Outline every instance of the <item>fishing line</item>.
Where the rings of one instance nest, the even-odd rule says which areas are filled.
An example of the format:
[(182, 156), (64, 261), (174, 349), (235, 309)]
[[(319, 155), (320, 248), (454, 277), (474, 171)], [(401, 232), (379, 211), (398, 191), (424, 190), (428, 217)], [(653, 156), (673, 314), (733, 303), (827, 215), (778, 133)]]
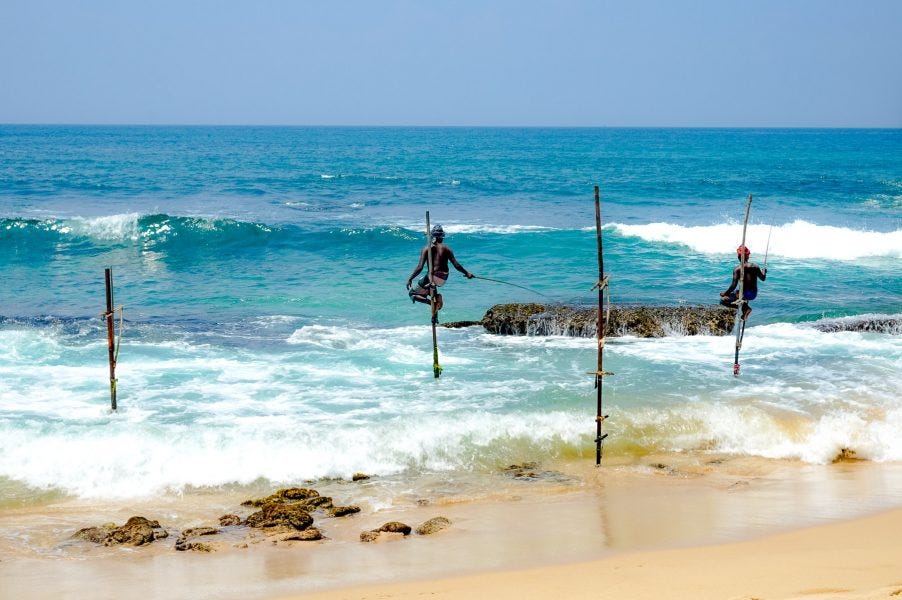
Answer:
[(474, 276), (473, 278), (507, 285), (519, 288), (539, 295), (543, 297), (547, 298), (550, 297), (536, 290), (523, 286), (509, 282), (485, 277), (478, 276)]

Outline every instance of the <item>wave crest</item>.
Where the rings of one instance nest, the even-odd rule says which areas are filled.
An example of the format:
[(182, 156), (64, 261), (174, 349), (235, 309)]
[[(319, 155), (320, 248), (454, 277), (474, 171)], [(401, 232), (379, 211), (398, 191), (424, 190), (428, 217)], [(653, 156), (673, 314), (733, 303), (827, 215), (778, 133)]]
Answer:
[[(753, 224), (748, 226), (746, 242), (756, 256), (763, 257), (770, 234), (769, 255), (797, 259), (825, 259), (849, 261), (867, 257), (902, 257), (902, 230), (880, 232), (814, 224), (800, 219), (787, 224), (771, 227), (765, 224)], [(637, 237), (649, 242), (679, 244), (705, 254), (729, 254), (741, 241), (741, 229), (735, 222), (703, 226), (685, 226), (668, 223), (653, 223), (641, 225), (617, 224), (612, 225), (620, 235)]]

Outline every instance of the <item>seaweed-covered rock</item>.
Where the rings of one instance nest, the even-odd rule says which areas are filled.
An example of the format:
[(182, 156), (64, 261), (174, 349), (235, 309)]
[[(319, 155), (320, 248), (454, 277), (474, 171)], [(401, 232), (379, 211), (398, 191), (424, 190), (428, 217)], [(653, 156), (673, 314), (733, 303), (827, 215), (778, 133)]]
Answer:
[(287, 504), (279, 502), (272, 502), (263, 506), (261, 510), (248, 516), (246, 524), (251, 527), (263, 529), (279, 527), (286, 527), (301, 530), (308, 528), (313, 524), (313, 519), (304, 507), (294, 504)]
[(523, 335), (527, 333), (530, 317), (546, 312), (545, 305), (532, 303), (524, 304), (513, 303), (511, 304), (500, 304), (492, 306), (485, 314), (481, 322), (484, 328), (492, 333), (511, 335)]
[(430, 519), (418, 526), (414, 531), (419, 535), (429, 535), (445, 529), (450, 526), (451, 522), (450, 520), (444, 517), (436, 517), (431, 519)]
[[(734, 324), (735, 310), (717, 305), (672, 306), (622, 305), (612, 307), (605, 320), (605, 335), (613, 337), (627, 335), (642, 337), (661, 337), (673, 335), (724, 335), (731, 332)], [(528, 304), (497, 304), (488, 310), (481, 321), (484, 328), (491, 333), (510, 335), (561, 335), (575, 337), (595, 337), (598, 317), (596, 306), (581, 306)]]

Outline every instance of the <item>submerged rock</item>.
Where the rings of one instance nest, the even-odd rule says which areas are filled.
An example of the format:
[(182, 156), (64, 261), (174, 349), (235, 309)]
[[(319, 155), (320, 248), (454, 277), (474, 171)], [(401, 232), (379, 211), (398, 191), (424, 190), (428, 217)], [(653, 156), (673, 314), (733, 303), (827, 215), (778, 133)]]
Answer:
[(529, 462), (518, 465), (511, 465), (501, 470), (502, 474), (515, 480), (520, 481), (566, 482), (572, 480), (572, 478), (558, 471), (544, 470), (540, 468), (538, 463), (533, 462)]
[[(622, 306), (612, 306), (606, 318), (606, 336), (664, 337), (674, 335), (724, 335), (731, 332), (734, 324), (735, 310), (717, 305), (657, 306)], [(598, 317), (597, 307), (591, 306), (549, 305), (527, 303), (498, 304), (490, 308), (479, 323), (489, 332), (506, 335), (561, 335), (575, 337), (595, 337)]]

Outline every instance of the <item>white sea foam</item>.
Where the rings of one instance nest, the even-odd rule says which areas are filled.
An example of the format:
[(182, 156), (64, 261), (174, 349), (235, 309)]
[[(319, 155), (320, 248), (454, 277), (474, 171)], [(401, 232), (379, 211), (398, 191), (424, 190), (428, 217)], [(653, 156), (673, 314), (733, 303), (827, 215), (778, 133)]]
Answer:
[[(432, 385), (430, 328), (424, 326), (376, 329), (310, 325), (296, 329), (289, 349), (263, 355), (240, 349), (176, 342), (132, 341), (119, 358), (119, 412), (109, 413), (103, 341), (72, 346), (56, 329), (0, 329), (0, 475), (41, 487), (57, 487), (81, 496), (135, 496), (188, 486), (251, 482), (261, 477), (285, 483), (320, 477), (345, 477), (358, 471), (384, 475), (423, 470), (471, 470), (532, 456), (584, 451), (591, 446), (592, 385), (584, 373), (594, 365), (594, 340), (558, 337), (493, 336), (473, 330), (443, 331), (441, 385)], [(824, 333), (806, 325), (776, 324), (748, 328), (743, 353), (743, 376), (732, 378), (733, 338), (710, 336), (652, 339), (612, 338), (605, 349), (605, 366), (618, 374), (605, 382), (612, 448), (619, 443), (690, 452), (711, 451), (828, 463), (844, 447), (870, 460), (902, 460), (902, 407), (898, 398), (902, 341), (898, 336), (852, 332)]]
[[(556, 228), (538, 225), (501, 225), (479, 224), (457, 224), (453, 223), (447, 224), (442, 223), (443, 230), (449, 235), (458, 234), (495, 234), (506, 235), (536, 233), (541, 233), (558, 230)], [(409, 223), (405, 223), (400, 225), (406, 229), (416, 232), (419, 235), (423, 233), (423, 227), (421, 224)]]
[(140, 215), (136, 213), (129, 213), (90, 218), (76, 217), (66, 221), (64, 226), (59, 230), (63, 233), (70, 233), (102, 240), (122, 241), (127, 240), (138, 240), (141, 234), (138, 224)]
[[(856, 260), (865, 257), (902, 257), (902, 230), (887, 232), (878, 232), (815, 224), (800, 220), (772, 227), (765, 224), (749, 224), (745, 244), (752, 249), (754, 259), (762, 261), (770, 234), (769, 256), (802, 259)], [(685, 226), (666, 223), (652, 223), (643, 225), (613, 224), (617, 231), (624, 235), (638, 237), (647, 241), (673, 243), (686, 246), (697, 252), (716, 255), (731, 254), (741, 241), (741, 226), (734, 223), (728, 223), (705, 226)]]

